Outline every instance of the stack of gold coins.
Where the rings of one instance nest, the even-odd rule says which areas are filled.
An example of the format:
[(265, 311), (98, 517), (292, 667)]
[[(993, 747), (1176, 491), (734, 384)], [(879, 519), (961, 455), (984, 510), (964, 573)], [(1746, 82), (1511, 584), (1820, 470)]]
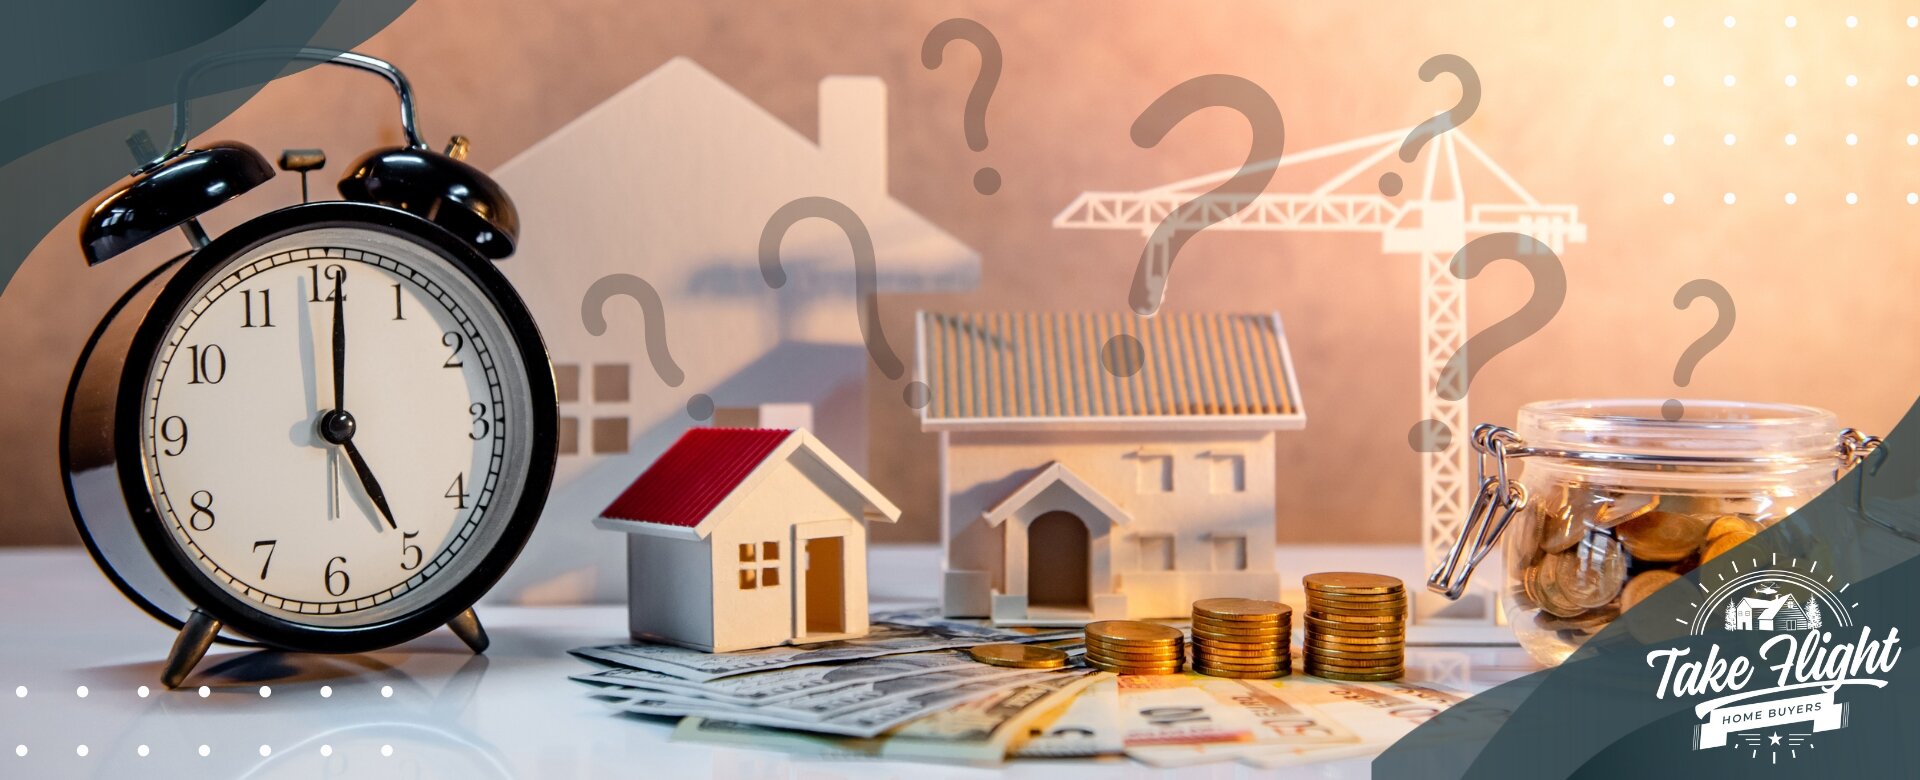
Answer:
[(1085, 627), (1085, 659), (1089, 665), (1099, 670), (1123, 674), (1174, 674), (1181, 671), (1185, 654), (1184, 637), (1178, 629), (1152, 623), (1122, 620), (1092, 622)]
[(1403, 676), (1407, 599), (1402, 581), (1391, 576), (1346, 572), (1308, 574), (1303, 580), (1307, 597), (1306, 638), (1303, 648), (1304, 669), (1311, 675), (1335, 680), (1366, 681), (1392, 680)]
[(1291, 674), (1290, 646), (1292, 611), (1290, 607), (1279, 602), (1238, 598), (1212, 598), (1193, 603), (1192, 623), (1193, 669), (1208, 676), (1240, 678), (1271, 678)]

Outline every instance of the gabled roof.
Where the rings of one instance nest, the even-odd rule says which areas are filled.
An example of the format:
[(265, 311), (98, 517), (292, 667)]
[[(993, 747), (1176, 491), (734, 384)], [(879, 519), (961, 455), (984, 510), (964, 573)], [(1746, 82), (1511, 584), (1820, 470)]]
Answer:
[[(1052, 428), (1212, 430), (1301, 428), (1306, 418), (1278, 313), (1164, 313), (1148, 319), (1120, 313), (1024, 312), (944, 313), (920, 312), (918, 325), (919, 353), (918, 377), (931, 388), (931, 402), (920, 412), (926, 430)], [(1103, 367), (1102, 346), (1118, 333), (1134, 337), (1144, 348), (1144, 363), (1132, 376), (1118, 377)]]
[(1125, 510), (1120, 508), (1062, 464), (1054, 462), (1037, 474), (999, 504), (983, 513), (983, 519), (990, 526), (997, 526), (1031, 502), (1047, 489), (1057, 484), (1066, 488), (1086, 501), (1117, 525), (1123, 525), (1131, 522), (1131, 517)]
[(601, 528), (632, 533), (656, 533), (704, 538), (710, 531), (707, 520), (722, 516), (776, 464), (803, 454), (823, 465), (830, 474), (858, 494), (884, 521), (897, 521), (900, 511), (808, 432), (801, 430), (723, 428), (694, 428), (687, 431), (613, 501), (594, 523)]

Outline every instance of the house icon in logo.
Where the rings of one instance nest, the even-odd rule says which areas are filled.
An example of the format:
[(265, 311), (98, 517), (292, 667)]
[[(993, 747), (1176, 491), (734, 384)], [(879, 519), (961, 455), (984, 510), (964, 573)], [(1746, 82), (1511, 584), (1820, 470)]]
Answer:
[(1727, 608), (1727, 630), (1790, 631), (1821, 627), (1817, 603), (1811, 601), (1807, 609), (1790, 593), (1786, 593), (1771, 585), (1764, 584), (1757, 587), (1752, 594), (1730, 601)]

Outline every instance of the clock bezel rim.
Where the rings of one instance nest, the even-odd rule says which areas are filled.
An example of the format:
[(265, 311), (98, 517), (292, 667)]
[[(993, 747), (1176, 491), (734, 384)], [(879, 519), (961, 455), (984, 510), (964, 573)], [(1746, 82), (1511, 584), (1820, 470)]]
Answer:
[[(240, 224), (187, 257), (157, 295), (128, 346), (129, 365), (122, 374), (114, 407), (116, 470), (135, 530), (166, 578), (188, 601), (231, 631), (270, 646), (291, 650), (348, 653), (389, 647), (423, 635), (470, 608), (496, 584), (524, 548), (543, 511), (557, 463), (557, 400), (549, 355), (530, 312), (506, 279), (483, 255), (448, 231), (411, 213), (383, 205), (344, 201), (327, 201), (285, 207)], [(315, 626), (282, 617), (229, 593), (191, 562), (169, 533), (150, 493), (140, 441), (143, 398), (151, 361), (174, 320), (202, 282), (245, 252), (283, 236), (328, 227), (344, 227), (377, 231), (424, 245), (473, 282), (500, 318), (525, 366), (532, 415), (526, 480), (497, 540), (468, 573), (439, 596), (406, 613), (374, 623), (355, 626)]]

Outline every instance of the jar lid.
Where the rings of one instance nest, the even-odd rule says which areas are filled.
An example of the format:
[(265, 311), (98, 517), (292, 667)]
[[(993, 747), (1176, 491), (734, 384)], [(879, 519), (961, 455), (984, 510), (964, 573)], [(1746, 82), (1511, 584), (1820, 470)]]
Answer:
[(1664, 399), (1578, 399), (1528, 403), (1518, 411), (1517, 432), (1533, 455), (1643, 462), (1720, 464), (1773, 462), (1783, 465), (1833, 458), (1841, 427), (1833, 412), (1801, 405), (1708, 400), (1685, 400), (1683, 416), (1669, 421), (1663, 414)]

